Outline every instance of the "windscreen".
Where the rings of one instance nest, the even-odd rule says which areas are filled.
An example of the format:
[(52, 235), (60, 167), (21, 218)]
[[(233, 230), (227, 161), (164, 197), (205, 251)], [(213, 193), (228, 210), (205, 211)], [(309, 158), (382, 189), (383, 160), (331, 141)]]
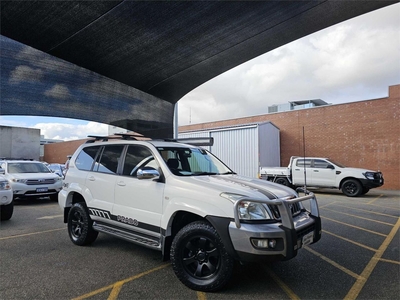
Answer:
[(9, 163), (8, 166), (8, 172), (11, 173), (50, 173), (50, 171), (44, 164), (40, 163)]
[(156, 148), (160, 153), (167, 164), (172, 173), (179, 176), (193, 176), (210, 175), (235, 174), (230, 169), (217, 158), (209, 152), (200, 148), (187, 148), (161, 147)]
[(334, 164), (339, 167), (343, 168), (347, 167), (346, 166), (333, 160), (329, 159), (326, 160)]

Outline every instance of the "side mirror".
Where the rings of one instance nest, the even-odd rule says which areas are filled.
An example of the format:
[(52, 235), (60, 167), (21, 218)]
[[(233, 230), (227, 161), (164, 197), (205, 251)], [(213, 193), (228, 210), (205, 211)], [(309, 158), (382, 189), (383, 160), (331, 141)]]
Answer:
[(334, 169), (336, 168), (332, 165), (330, 164), (326, 167), (329, 169), (335, 170)]
[(155, 169), (151, 167), (146, 167), (138, 169), (137, 174), (137, 178), (140, 179), (151, 179), (156, 180), (160, 178), (160, 173)]

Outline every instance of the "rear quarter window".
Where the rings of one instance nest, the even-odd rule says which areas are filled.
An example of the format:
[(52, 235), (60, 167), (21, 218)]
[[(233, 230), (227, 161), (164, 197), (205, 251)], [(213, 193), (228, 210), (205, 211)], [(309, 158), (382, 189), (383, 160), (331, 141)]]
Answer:
[(100, 148), (100, 146), (96, 146), (92, 147), (84, 147), (78, 155), (75, 161), (75, 166), (80, 170), (84, 170), (89, 171), (91, 170), (95, 160), (97, 154)]

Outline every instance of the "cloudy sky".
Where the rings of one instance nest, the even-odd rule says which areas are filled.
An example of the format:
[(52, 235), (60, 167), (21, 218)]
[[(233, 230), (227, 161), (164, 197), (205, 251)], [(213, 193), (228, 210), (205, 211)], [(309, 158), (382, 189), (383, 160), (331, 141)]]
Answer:
[[(298, 40), (267, 53), (243, 64), (211, 80), (184, 96), (178, 103), (178, 119), (179, 125), (193, 124), (264, 114), (268, 112), (268, 106), (301, 100), (320, 99), (333, 104), (386, 97), (388, 93), (388, 86), (400, 84), (400, 4), (396, 4), (344, 22)], [(107, 134), (107, 125), (78, 120), (43, 117), (22, 117), (0, 116), (0, 125), (41, 128), (41, 134), (48, 138), (62, 139), (67, 140), (85, 137), (89, 134)]]

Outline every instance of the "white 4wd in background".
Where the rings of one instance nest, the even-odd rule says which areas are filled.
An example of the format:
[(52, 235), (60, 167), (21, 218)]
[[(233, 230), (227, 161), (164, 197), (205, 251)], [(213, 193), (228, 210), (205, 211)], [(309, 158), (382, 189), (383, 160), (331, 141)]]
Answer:
[(385, 183), (381, 172), (364, 169), (347, 167), (328, 158), (310, 157), (300, 157), (292, 156), (288, 167), (261, 167), (260, 172), (261, 178), (288, 186), (298, 187), (306, 185), (310, 187), (325, 188), (334, 188), (341, 189), (346, 196), (353, 197), (366, 194), (372, 188), (380, 187)]
[(292, 189), (263, 180), (242, 177), (237, 175), (212, 154), (196, 146), (174, 142), (156, 140), (144, 141), (129, 140), (125, 134), (123, 140), (100, 141), (92, 140), (77, 149), (70, 161), (62, 190), (59, 194), (59, 203), (64, 212), (64, 222), (68, 223), (68, 234), (75, 245), (86, 245), (94, 242), (100, 231), (152, 249), (160, 250), (164, 259), (171, 259), (176, 276), (189, 288), (204, 291), (215, 291), (224, 286), (230, 278), (235, 260), (248, 261), (288, 260), (296, 256), (298, 250), (305, 245), (317, 242), (321, 236), (321, 224), (316, 197), (311, 193), (301, 197)]

